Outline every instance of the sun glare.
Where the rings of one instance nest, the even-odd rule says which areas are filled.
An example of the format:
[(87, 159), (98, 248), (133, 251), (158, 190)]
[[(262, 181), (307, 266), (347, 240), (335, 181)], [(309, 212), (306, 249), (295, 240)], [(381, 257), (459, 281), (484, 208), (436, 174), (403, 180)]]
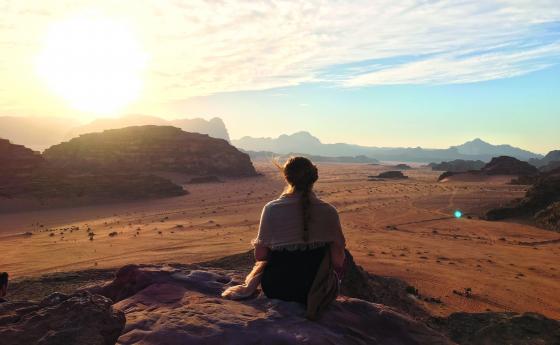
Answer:
[(142, 86), (142, 75), (146, 62), (146, 55), (141, 48), (129, 27), (117, 21), (98, 15), (80, 15), (55, 24), (47, 31), (43, 49), (37, 59), (37, 72), (52, 91), (67, 101), (70, 106), (86, 112), (108, 114), (116, 112), (132, 102), (139, 96)]

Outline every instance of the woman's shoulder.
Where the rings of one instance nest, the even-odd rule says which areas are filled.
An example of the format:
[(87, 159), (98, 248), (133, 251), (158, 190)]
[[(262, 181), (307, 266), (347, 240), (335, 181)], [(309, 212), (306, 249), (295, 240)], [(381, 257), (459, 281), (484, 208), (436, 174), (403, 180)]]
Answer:
[(270, 209), (281, 206), (294, 203), (295, 202), (297, 202), (297, 199), (289, 195), (284, 194), (279, 197), (266, 203), (264, 207), (266, 209)]
[(315, 205), (325, 212), (334, 213), (334, 214), (338, 214), (338, 211), (335, 206), (315, 196), (314, 197), (312, 201), (312, 204)]

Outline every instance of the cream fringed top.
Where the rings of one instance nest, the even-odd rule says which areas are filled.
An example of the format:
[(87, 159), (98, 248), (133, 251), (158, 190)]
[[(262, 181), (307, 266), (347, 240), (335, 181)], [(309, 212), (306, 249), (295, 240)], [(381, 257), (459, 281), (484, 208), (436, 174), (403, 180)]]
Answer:
[(266, 204), (262, 211), (259, 229), (257, 237), (252, 241), (253, 245), (267, 247), (273, 250), (282, 249), (297, 249), (302, 246), (313, 247), (329, 243), (333, 243), (338, 247), (344, 249), (345, 243), (337, 210), (331, 205), (318, 199), (312, 191), (309, 195), (310, 201), (309, 211), (310, 215), (308, 227), (309, 233), (309, 240), (305, 244), (303, 240), (303, 212), (301, 204), (301, 193), (286, 194), (277, 199)]

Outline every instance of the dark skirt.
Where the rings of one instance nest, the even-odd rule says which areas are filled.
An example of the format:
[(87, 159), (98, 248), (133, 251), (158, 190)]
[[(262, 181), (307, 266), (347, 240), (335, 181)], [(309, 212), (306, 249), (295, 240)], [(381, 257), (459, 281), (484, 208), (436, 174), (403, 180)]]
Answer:
[(275, 250), (271, 251), (261, 281), (261, 286), (263, 291), (268, 298), (281, 299), (281, 300), (298, 302), (303, 304), (307, 304), (307, 297), (317, 272), (325, 254), (328, 254), (325, 246), (314, 249), (300, 250)]

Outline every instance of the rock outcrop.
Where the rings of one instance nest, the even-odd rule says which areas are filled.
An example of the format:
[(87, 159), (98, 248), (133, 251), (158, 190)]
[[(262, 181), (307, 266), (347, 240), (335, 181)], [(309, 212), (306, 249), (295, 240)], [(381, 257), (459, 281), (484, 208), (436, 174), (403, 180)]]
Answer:
[(405, 175), (400, 171), (387, 171), (379, 174), (375, 176), (369, 176), (368, 178), (373, 180), (378, 179), (406, 179), (409, 177)]
[(524, 198), (513, 202), (511, 205), (494, 209), (487, 212), (486, 217), (489, 220), (500, 220), (513, 217), (526, 216), (530, 216), (534, 217), (537, 225), (547, 229), (555, 230), (559, 227), (555, 223), (557, 212), (558, 212), (556, 203), (560, 202), (560, 172), (554, 171), (550, 173), (541, 175), (527, 192)]
[(396, 164), (396, 165), (389, 167), (396, 170), (410, 170), (413, 168), (407, 164)]
[(547, 229), (556, 231), (560, 231), (560, 202), (554, 202), (544, 209), (540, 211), (535, 214), (535, 221), (538, 226)]
[(454, 341), (462, 345), (495, 345), (499, 344), (520, 345), (560, 344), (560, 321), (547, 318), (542, 315), (533, 313), (525, 313), (521, 314), (513, 313), (503, 313), (489, 312), (487, 313), (455, 313), (445, 318), (434, 318), (430, 323), (434, 328), (439, 329), (446, 334)]
[(446, 337), (405, 315), (388, 307), (349, 297), (339, 297), (316, 323), (304, 318), (305, 310), (300, 304), (268, 299), (262, 296), (242, 301), (223, 300), (219, 295), (223, 289), (240, 281), (242, 274), (209, 268), (201, 269), (184, 269), (177, 267), (153, 266), (123, 266), (114, 281), (96, 291), (118, 301), (114, 307), (119, 310), (126, 311), (127, 322), (118, 344), (318, 344), (453, 344)]
[(484, 180), (496, 175), (516, 176), (512, 178), (511, 183), (518, 184), (523, 184), (533, 180), (538, 176), (539, 172), (537, 168), (528, 163), (509, 156), (501, 156), (499, 157), (494, 157), (489, 163), (484, 165), (480, 170), (456, 171), (447, 171), (439, 176), (438, 181), (443, 182), (451, 180), (455, 177), (455, 180), (468, 180), (473, 181), (480, 180)]
[(64, 170), (78, 173), (89, 172), (101, 172), (105, 173), (114, 172), (176, 172), (188, 174), (201, 175), (252, 176), (257, 174), (248, 155), (242, 153), (223, 139), (211, 138), (207, 135), (185, 132), (178, 128), (167, 126), (157, 126), (147, 125), (108, 130), (103, 132), (85, 134), (66, 142), (51, 147), (44, 152), (44, 157), (50, 164)]
[(452, 161), (445, 161), (438, 163), (430, 163), (429, 166), (432, 170), (436, 171), (459, 172), (465, 172), (473, 170), (478, 170), (482, 169), (485, 165), (484, 161), (478, 160), (454, 160)]
[(5, 139), (0, 139), (0, 180), (13, 179), (24, 179), (28, 178), (38, 169), (43, 165), (44, 161), (40, 154), (40, 153), (33, 151), (21, 145), (16, 145)]
[(0, 139), (0, 198), (29, 198), (42, 200), (58, 198), (104, 199), (118, 199), (122, 200), (133, 199), (178, 196), (186, 193), (181, 187), (161, 177), (134, 173), (70, 174), (64, 170), (53, 166), (38, 153), (22, 146), (12, 144), (6, 140)]
[(487, 175), (514, 175), (518, 176), (529, 175), (533, 175), (538, 174), (538, 169), (527, 162), (521, 161), (515, 158), (507, 156), (502, 156), (498, 157), (492, 158), (492, 160), (481, 169), (481, 172)]
[(56, 293), (50, 295), (39, 303), (31, 302), (10, 302), (0, 303), (0, 342), (4, 345), (39, 344), (40, 345), (66, 345), (70, 344), (91, 345), (114, 345), (121, 333), (125, 324), (125, 317), (123, 312), (113, 308), (111, 299), (101, 296), (83, 292), (71, 295)]

